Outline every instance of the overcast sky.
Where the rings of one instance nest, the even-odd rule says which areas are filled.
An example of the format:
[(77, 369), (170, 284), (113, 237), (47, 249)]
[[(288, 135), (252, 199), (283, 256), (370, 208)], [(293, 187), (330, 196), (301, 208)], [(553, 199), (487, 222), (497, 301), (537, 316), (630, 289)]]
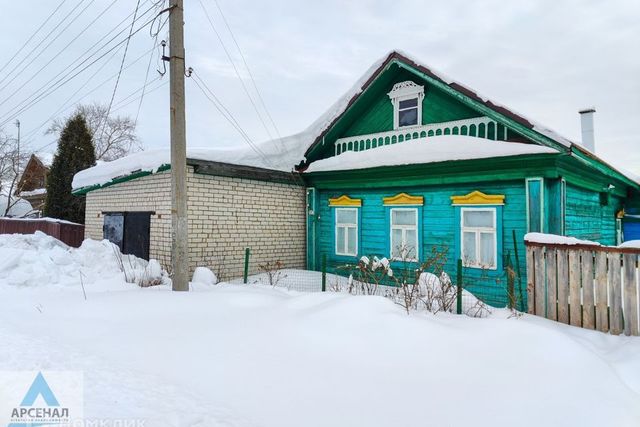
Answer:
[[(384, 1), (218, 0), (277, 128), (269, 133), (283, 136), (303, 130), (345, 92), (372, 63), (392, 49), (404, 50), (426, 64), (576, 141), (580, 140), (579, 108), (596, 106), (596, 151), (603, 157), (640, 174), (640, 1), (559, 0), (547, 1)], [(0, 120), (6, 133), (14, 134), (15, 107), (58, 74), (81, 69), (73, 66), (73, 61), (122, 22), (120, 29), (128, 27), (137, 0), (66, 0), (53, 17), (8, 66), (4, 66), (59, 4), (49, 0), (26, 0), (14, 3), (5, 0), (0, 15), (2, 61), (0, 75)], [(192, 66), (255, 142), (270, 139), (235, 73), (198, 0), (185, 0), (185, 35), (187, 66)], [(168, 75), (156, 82), (160, 51), (145, 54), (155, 43), (146, 28), (132, 38), (124, 64), (141, 59), (123, 71), (116, 93), (113, 114), (136, 116), (139, 103), (136, 97), (126, 98), (144, 85), (147, 67), (151, 58), (148, 90), (157, 89), (144, 96), (138, 120), (138, 133), (146, 148), (168, 147)], [(100, 101), (108, 104), (115, 85), (115, 77), (91, 93), (96, 86), (117, 73), (124, 53), (123, 48), (111, 53), (30, 108), (17, 115), (22, 124), (23, 139), (31, 149), (56, 150), (51, 137), (42, 134), (50, 117), (71, 111), (57, 112), (82, 98), (82, 102)], [(246, 143), (192, 82), (187, 78), (187, 137), (189, 147), (242, 145)], [(262, 107), (214, 0), (201, 0), (258, 107)], [(62, 33), (55, 31), (37, 48), (38, 43), (77, 5), (72, 17), (84, 10)], [(141, 0), (140, 11), (149, 9), (151, 0)], [(36, 59), (36, 54), (57, 36), (56, 40)], [(35, 47), (34, 53), (20, 64), (21, 60)], [(271, 125), (265, 112), (262, 120)], [(166, 26), (159, 37), (166, 38)]]

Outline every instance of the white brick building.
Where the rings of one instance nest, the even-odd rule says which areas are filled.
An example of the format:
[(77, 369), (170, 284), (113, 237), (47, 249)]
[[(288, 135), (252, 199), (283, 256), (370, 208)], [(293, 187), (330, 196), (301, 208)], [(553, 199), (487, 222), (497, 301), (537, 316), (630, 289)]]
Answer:
[[(245, 248), (251, 248), (250, 273), (256, 272), (260, 264), (281, 260), (287, 268), (305, 268), (306, 250), (306, 210), (305, 189), (301, 181), (292, 173), (265, 169), (188, 159), (188, 215), (190, 266), (191, 272), (197, 266), (209, 266), (225, 280), (239, 277), (243, 274)], [(136, 172), (75, 192), (86, 194), (86, 238), (101, 239), (109, 237), (110, 232), (104, 224), (120, 223), (120, 246), (126, 248), (132, 240), (141, 239), (143, 245), (134, 244), (130, 252), (158, 259), (165, 269), (171, 269), (171, 208), (170, 169), (154, 173)], [(127, 227), (128, 218), (134, 218), (135, 227)], [(147, 242), (140, 234), (148, 233)]]

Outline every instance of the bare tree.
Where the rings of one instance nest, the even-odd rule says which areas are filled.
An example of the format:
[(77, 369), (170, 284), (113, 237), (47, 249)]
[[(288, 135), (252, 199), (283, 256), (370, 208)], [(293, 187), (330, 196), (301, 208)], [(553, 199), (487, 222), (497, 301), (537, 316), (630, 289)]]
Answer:
[(79, 114), (83, 116), (89, 128), (95, 147), (96, 160), (111, 161), (125, 156), (133, 152), (141, 150), (142, 146), (135, 132), (136, 124), (132, 118), (125, 116), (107, 116), (108, 106), (98, 103), (79, 105), (73, 113), (68, 117), (63, 117), (55, 119), (51, 124), (45, 133), (50, 134), (59, 135), (62, 129), (69, 118)]
[(0, 129), (0, 198), (6, 198), (7, 202), (2, 211), (0, 211), (0, 216), (7, 216), (13, 207), (18, 203), (20, 199), (12, 196), (15, 193), (16, 187), (20, 179), (20, 171), (21, 167), (29, 157), (25, 154), (19, 152), (18, 147), (17, 140), (9, 137)]

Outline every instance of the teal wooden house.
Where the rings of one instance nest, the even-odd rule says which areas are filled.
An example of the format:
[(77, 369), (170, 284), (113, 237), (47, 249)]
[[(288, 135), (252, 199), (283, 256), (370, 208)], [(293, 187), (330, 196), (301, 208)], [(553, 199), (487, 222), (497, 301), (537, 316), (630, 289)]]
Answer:
[(447, 254), (445, 269), (454, 275), (458, 258), (463, 262), (463, 274), (471, 292), (493, 305), (505, 305), (506, 262), (525, 275), (524, 234), (530, 232), (554, 233), (615, 245), (621, 240), (621, 220), (626, 202), (637, 195), (640, 187), (635, 178), (618, 170), (595, 155), (593, 147), (592, 109), (582, 112), (584, 137), (582, 144), (575, 143), (441, 75), (401, 53), (392, 52), (373, 67), (343, 99), (320, 121), (325, 121), (310, 138), (304, 161), (298, 168), (307, 184), (307, 262), (310, 269), (319, 269), (324, 255), (330, 270), (358, 260), (362, 255), (386, 257), (394, 264), (423, 262), (434, 248), (444, 248)]

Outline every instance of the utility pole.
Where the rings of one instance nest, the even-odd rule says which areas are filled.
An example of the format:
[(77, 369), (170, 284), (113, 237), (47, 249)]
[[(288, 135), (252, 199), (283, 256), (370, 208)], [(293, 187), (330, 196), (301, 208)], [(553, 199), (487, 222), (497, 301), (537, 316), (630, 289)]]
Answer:
[(188, 243), (186, 158), (185, 92), (185, 62), (183, 8), (183, 0), (171, 0), (171, 6), (169, 22), (170, 28), (170, 126), (171, 152), (171, 185), (172, 207), (171, 211), (172, 225), (172, 264), (173, 268), (172, 287), (174, 291), (188, 291), (189, 262)]
[(21, 124), (20, 122), (17, 118), (14, 124), (15, 124), (17, 128), (17, 164), (15, 170), (16, 168), (16, 174), (19, 174), (20, 168), (20, 160), (21, 162), (20, 153), (20, 130)]

